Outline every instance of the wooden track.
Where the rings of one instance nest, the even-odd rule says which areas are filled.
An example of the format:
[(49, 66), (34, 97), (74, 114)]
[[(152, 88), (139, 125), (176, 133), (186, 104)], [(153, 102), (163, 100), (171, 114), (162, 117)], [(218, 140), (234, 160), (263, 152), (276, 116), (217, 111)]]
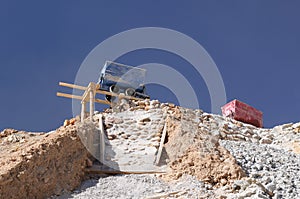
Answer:
[[(136, 100), (141, 100), (140, 98), (136, 98), (131, 96), (120, 96), (120, 94), (110, 92), (101, 90), (99, 90), (100, 85), (96, 84), (96, 88), (95, 93), (100, 94), (113, 96), (115, 97), (119, 97), (127, 99)], [(73, 84), (63, 82), (59, 82), (59, 86), (61, 86), (76, 89), (80, 90), (84, 90), (84, 91), (88, 89), (88, 87), (81, 86)], [(79, 96), (67, 94), (57, 92), (57, 96), (64, 97), (68, 98), (79, 99)], [(108, 101), (104, 102), (106, 100), (100, 100), (100, 99), (94, 102), (106, 104), (111, 104)]]

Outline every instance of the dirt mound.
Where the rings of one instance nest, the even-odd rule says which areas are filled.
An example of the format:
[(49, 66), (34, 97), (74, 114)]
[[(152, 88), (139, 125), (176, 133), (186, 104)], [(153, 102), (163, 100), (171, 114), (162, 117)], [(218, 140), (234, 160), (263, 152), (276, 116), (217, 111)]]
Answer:
[(206, 131), (199, 128), (199, 124), (207, 116), (203, 116), (200, 110), (196, 111), (188, 109), (176, 108), (176, 110), (168, 122), (168, 140), (165, 146), (166, 152), (165, 156), (168, 160), (168, 165), (170, 169), (167, 174), (162, 176), (166, 181), (176, 180), (184, 174), (195, 176), (200, 180), (217, 186), (224, 185), (234, 180), (239, 179), (246, 175), (242, 169), (236, 162), (233, 156), (226, 149), (219, 145), (218, 140), (220, 138), (208, 130)]
[(184, 174), (195, 176), (200, 180), (217, 186), (221, 185), (225, 185), (233, 180), (240, 179), (245, 176), (244, 172), (227, 150), (220, 146), (217, 147), (215, 151), (217, 153), (211, 153), (204, 155), (200, 152), (200, 147), (194, 146), (188, 149), (183, 155), (170, 163), (171, 171), (163, 178), (167, 180), (174, 179), (178, 179)]
[(59, 194), (67, 190), (71, 190), (77, 187), (80, 183), (84, 175), (84, 169), (89, 161), (88, 158), (88, 153), (78, 137), (76, 133), (76, 127), (74, 126), (62, 127), (54, 132), (45, 134), (43, 133), (27, 133), (23, 131), (9, 130), (5, 130), (0, 133), (0, 146), (1, 156), (0, 163), (1, 167), (0, 172), (0, 198), (44, 198), (55, 194)]

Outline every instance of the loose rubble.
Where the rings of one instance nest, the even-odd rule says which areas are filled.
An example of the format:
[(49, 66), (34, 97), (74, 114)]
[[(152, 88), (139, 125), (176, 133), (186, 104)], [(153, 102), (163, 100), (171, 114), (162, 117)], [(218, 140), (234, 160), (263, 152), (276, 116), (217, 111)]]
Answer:
[[(300, 186), (297, 176), (299, 176), (299, 161), (300, 123), (283, 125), (268, 129), (260, 128), (218, 115), (204, 113), (200, 110), (192, 110), (174, 106), (167, 103), (157, 103), (150, 107), (148, 101), (126, 105), (130, 111), (141, 110), (147, 112), (162, 109), (167, 116), (172, 122), (168, 123), (168, 139), (165, 144), (163, 158), (169, 167), (167, 174), (160, 174), (155, 177), (151, 175), (121, 175), (95, 179), (96, 186), (90, 184), (89, 188), (78, 190), (71, 196), (77, 198), (91, 198), (96, 195), (100, 197), (99, 192), (103, 198), (141, 198), (153, 195), (157, 192), (167, 198), (296, 198), (300, 196), (299, 190)], [(125, 187), (111, 186), (105, 186), (113, 181), (117, 182), (119, 180), (128, 182)], [(171, 196), (167, 194), (184, 184), (185, 188), (180, 190), (181, 196)], [(107, 115), (117, 112), (128, 111), (116, 106), (113, 111), (107, 111)], [(154, 179), (154, 184), (141, 180), (145, 178)], [(138, 190), (131, 187), (133, 183), (141, 186)], [(108, 124), (109, 128), (121, 121), (116, 121)], [(227, 161), (232, 170), (221, 163)], [(205, 162), (212, 167), (203, 168)], [(133, 194), (124, 189), (135, 190)], [(132, 178), (141, 179), (132, 183)], [(97, 189), (103, 185), (107, 189)], [(135, 121), (131, 125), (135, 126)], [(114, 130), (109, 132), (113, 134)]]
[[(269, 145), (265, 144), (259, 144), (244, 142), (222, 141), (222, 145), (226, 147), (236, 159), (237, 161), (247, 173), (250, 178), (254, 179), (262, 184), (271, 194), (275, 198), (280, 198), (284, 197), (289, 198), (296, 198), (300, 196), (300, 155), (288, 152), (282, 149), (281, 150), (274, 148)], [(240, 195), (249, 195), (249, 197), (258, 197), (258, 194), (263, 194), (266, 198), (269, 195), (264, 192), (259, 193), (257, 189), (250, 187), (251, 183), (247, 183), (247, 180), (245, 186), (240, 188), (244, 190)]]
[[(54, 198), (153, 198), (157, 197), (172, 198), (300, 198), (300, 192), (300, 134), (300, 123), (280, 125), (270, 129), (260, 128), (218, 115), (205, 113), (200, 110), (193, 110), (175, 106), (169, 103), (161, 103), (156, 100), (147, 100), (135, 102), (123, 100), (120, 104), (116, 104), (112, 109), (107, 109), (102, 113), (108, 144), (118, 145), (120, 149), (110, 161), (118, 161), (126, 163), (126, 159), (121, 156), (128, 154), (136, 156), (142, 155), (153, 149), (152, 157), (156, 154), (162, 134), (162, 129), (167, 123), (167, 134), (160, 163), (160, 166), (166, 165), (167, 174), (158, 174), (101, 176), (95, 177), (83, 182), (77, 190), (71, 192), (79, 183), (83, 176), (82, 172), (84, 167), (93, 165), (91, 160), (87, 159), (88, 155), (87, 151), (83, 149), (81, 145), (76, 145), (84, 155), (80, 156), (76, 164), (81, 165), (82, 169), (76, 169), (76, 178), (71, 185), (67, 183), (59, 185), (58, 191), (51, 189), (45, 195), (51, 192)], [(45, 135), (24, 133), (11, 129), (0, 132), (0, 149), (6, 150), (12, 153), (20, 151), (19, 147), (25, 150), (36, 143), (50, 142)], [(76, 120), (66, 120), (63, 129), (72, 129), (76, 131), (81, 125), (85, 130), (82, 142), (87, 142), (89, 132), (97, 130), (99, 112), (94, 115), (94, 123), (76, 124)], [(18, 153), (14, 156), (8, 155), (0, 158), (1, 168), (17, 168), (18, 163), (25, 164), (23, 156)], [(14, 181), (9, 181), (9, 176), (17, 176), (20, 171), (16, 169), (16, 173), (0, 177), (0, 193), (4, 193), (3, 183), (11, 186), (18, 181), (13, 177)], [(63, 151), (70, 147), (57, 139), (54, 139), (51, 143)], [(36, 151), (30, 154), (37, 159), (47, 159), (47, 154)], [(59, 130), (55, 135), (61, 134), (60, 139), (68, 139), (63, 136), (71, 135)], [(131, 164), (143, 169), (143, 161), (132, 162)], [(45, 180), (34, 174), (36, 167), (28, 170), (32, 172), (36, 179)], [(57, 183), (53, 178), (49, 178), (48, 183)], [(70, 153), (76, 153), (78, 158), (77, 147)], [(59, 171), (55, 166), (51, 173)], [(71, 139), (77, 140), (72, 132)], [(114, 153), (118, 150), (114, 148), (110, 148)], [(146, 146), (141, 142), (148, 140)], [(72, 156), (67, 156), (72, 163)], [(69, 164), (59, 166), (65, 168)], [(46, 144), (47, 148), (53, 146)], [(27, 182), (24, 177), (22, 182)], [(56, 196), (64, 192), (64, 195)], [(72, 177), (68, 174), (67, 179)], [(34, 160), (30, 164), (36, 163)], [(45, 161), (46, 165), (50, 163)]]

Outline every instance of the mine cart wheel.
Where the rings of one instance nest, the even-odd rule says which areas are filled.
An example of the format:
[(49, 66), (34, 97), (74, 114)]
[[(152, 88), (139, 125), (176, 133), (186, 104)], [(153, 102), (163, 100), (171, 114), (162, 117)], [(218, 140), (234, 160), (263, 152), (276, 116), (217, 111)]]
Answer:
[(109, 91), (115, 93), (119, 93), (120, 90), (118, 86), (116, 85), (112, 85), (109, 87)]
[(125, 95), (129, 96), (133, 96), (135, 92), (136, 91), (132, 88), (127, 88), (125, 91)]

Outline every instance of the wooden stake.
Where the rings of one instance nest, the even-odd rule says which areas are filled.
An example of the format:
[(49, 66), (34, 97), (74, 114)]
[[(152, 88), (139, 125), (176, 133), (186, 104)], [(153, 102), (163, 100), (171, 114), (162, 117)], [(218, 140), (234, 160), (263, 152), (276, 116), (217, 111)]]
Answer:
[(81, 103), (82, 104), (81, 111), (81, 122), (85, 121), (84, 120), (85, 114), (85, 106), (86, 108), (85, 103), (83, 100)]
[(86, 90), (87, 87), (77, 85), (61, 82), (59, 82), (59, 86), (61, 86), (77, 89), (82, 90)]
[(58, 95), (56, 96), (69, 98), (75, 99), (82, 100), (82, 96), (68, 94), (57, 92), (56, 94)]
[(158, 151), (155, 162), (155, 165), (158, 165), (161, 157), (162, 152), (165, 139), (167, 131), (167, 121), (164, 126), (162, 136), (160, 141), (160, 145)]
[(104, 164), (105, 147), (105, 137), (104, 132), (103, 117), (101, 113), (99, 116), (99, 122), (100, 138), (100, 156), (99, 161)]
[(160, 194), (158, 194), (151, 196), (146, 197), (145, 199), (159, 199), (169, 197), (173, 195), (179, 194), (183, 194), (187, 192), (185, 191), (176, 191), (172, 192)]
[(156, 170), (150, 171), (126, 171), (110, 170), (103, 170), (96, 166), (92, 166), (91, 168), (87, 168), (86, 167), (85, 172), (89, 173), (100, 174), (163, 174), (167, 172), (155, 171)]
[(90, 90), (90, 103), (89, 101), (90, 105), (90, 120), (93, 121), (94, 107), (94, 94), (93, 90)]

